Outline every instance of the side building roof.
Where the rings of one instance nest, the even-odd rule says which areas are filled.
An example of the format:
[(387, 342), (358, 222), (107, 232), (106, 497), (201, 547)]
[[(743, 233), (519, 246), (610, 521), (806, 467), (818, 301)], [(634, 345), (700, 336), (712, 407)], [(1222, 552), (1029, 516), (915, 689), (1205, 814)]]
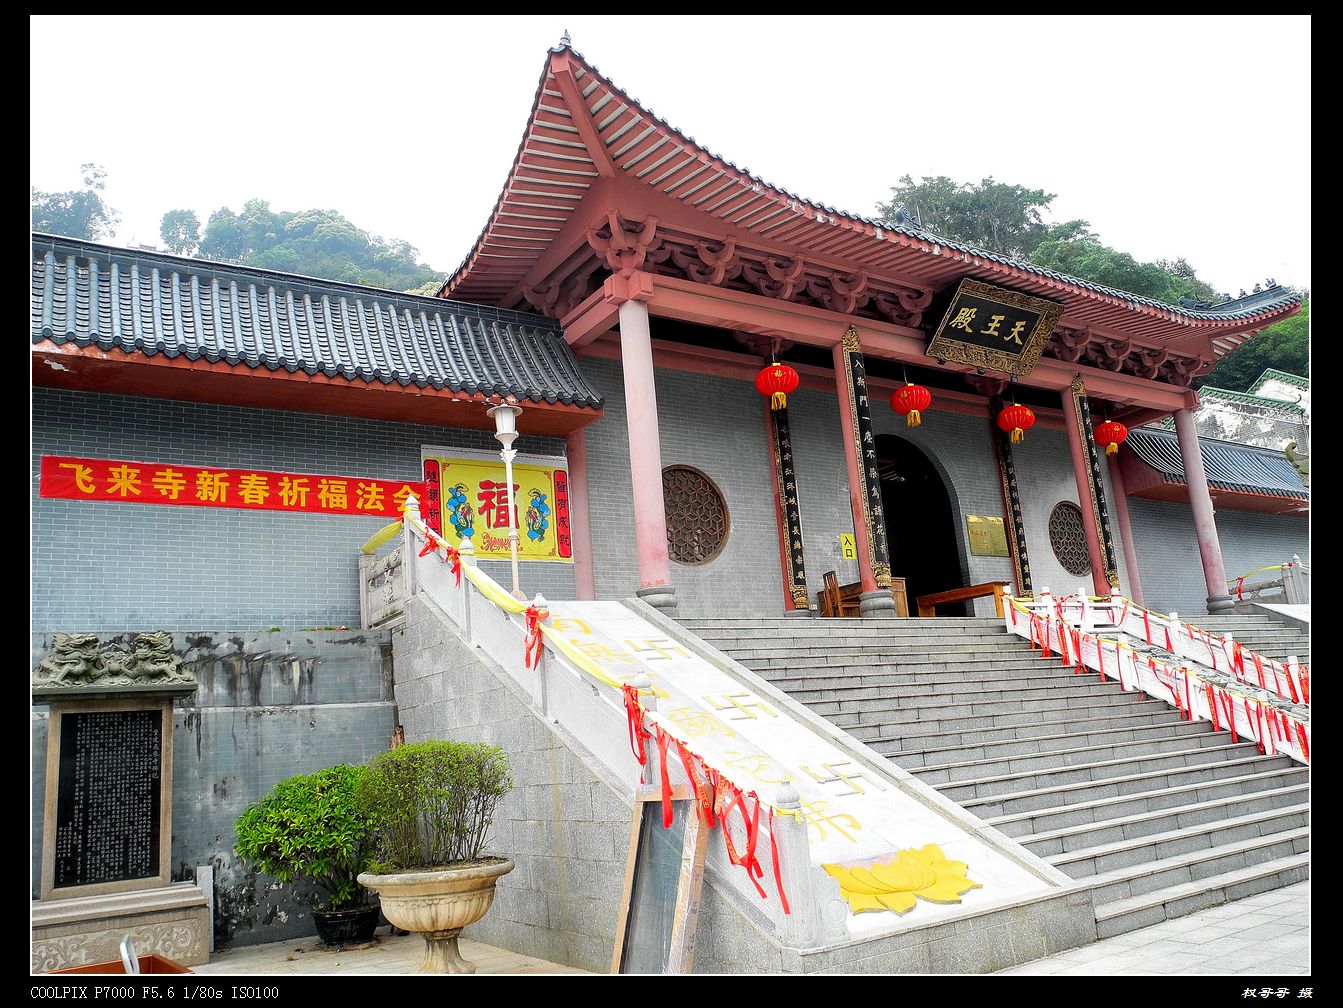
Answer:
[(604, 399), (581, 373), (556, 320), (522, 312), (419, 296), (260, 269), (109, 246), (36, 233), (32, 236), (31, 343), (69, 345), (140, 357), (204, 361), (257, 372), (286, 372), (368, 385), (428, 389), (475, 398), (503, 398), (600, 412)]

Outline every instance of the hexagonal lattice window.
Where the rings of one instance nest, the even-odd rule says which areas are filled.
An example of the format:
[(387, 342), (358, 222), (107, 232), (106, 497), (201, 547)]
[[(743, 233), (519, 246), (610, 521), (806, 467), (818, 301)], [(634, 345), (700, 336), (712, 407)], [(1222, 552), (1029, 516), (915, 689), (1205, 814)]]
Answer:
[(1055, 506), (1050, 515), (1048, 528), (1051, 546), (1057, 559), (1068, 572), (1075, 575), (1084, 575), (1091, 570), (1087, 538), (1082, 513), (1078, 505), (1068, 501), (1062, 501)]
[(663, 472), (664, 497), (670, 559), (688, 565), (703, 565), (715, 559), (724, 548), (729, 530), (729, 517), (723, 494), (706, 474), (690, 466), (667, 466)]

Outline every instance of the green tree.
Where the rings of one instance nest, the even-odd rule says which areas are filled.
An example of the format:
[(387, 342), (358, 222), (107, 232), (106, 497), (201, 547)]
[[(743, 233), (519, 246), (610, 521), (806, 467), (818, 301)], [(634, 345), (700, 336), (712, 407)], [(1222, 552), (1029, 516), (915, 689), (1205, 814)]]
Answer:
[(897, 212), (903, 208), (914, 212), (923, 227), (939, 235), (979, 248), (1022, 259), (1027, 258), (1042, 242), (1052, 239), (1072, 239), (1091, 235), (1088, 222), (1078, 219), (1053, 225), (1044, 223), (1043, 214), (1056, 196), (1040, 190), (998, 182), (989, 176), (976, 183), (958, 184), (946, 176), (924, 177), (917, 183), (906, 174), (891, 191), (892, 201), (878, 205), (878, 212), (884, 222), (895, 225)]
[(425, 264), (417, 262), (418, 251), (406, 242), (368, 234), (335, 210), (314, 209), (297, 212), (273, 211), (265, 199), (248, 200), (238, 215), (225, 206), (210, 216), (200, 247), (200, 255), (209, 258), (351, 283), (404, 291), (434, 284), (440, 287), (444, 277)]
[(193, 210), (173, 209), (164, 214), (161, 221), (160, 236), (169, 252), (179, 255), (193, 255), (200, 242), (200, 222)]
[(199, 247), (199, 254), (208, 259), (227, 262), (241, 262), (243, 258), (250, 250), (245, 233), (239, 222), (238, 216), (227, 207), (221, 207), (208, 218), (204, 234)]
[(1267, 327), (1252, 339), (1222, 358), (1212, 370), (1195, 383), (1199, 386), (1207, 385), (1239, 391), (1245, 390), (1265, 369), (1272, 368), (1309, 378), (1309, 336), (1310, 322), (1309, 302), (1307, 298), (1298, 314)]
[(1214, 300), (1218, 297), (1209, 285), (1197, 279), (1194, 269), (1183, 259), (1146, 263), (1137, 261), (1131, 255), (1102, 244), (1093, 237), (1082, 237), (1069, 240), (1048, 240), (1037, 247), (1029, 258), (1032, 263), (1059, 272), (1171, 304), (1176, 304), (1181, 296), (1199, 300)]
[(111, 236), (120, 220), (119, 214), (105, 203), (101, 194), (105, 188), (106, 171), (96, 164), (86, 163), (81, 168), (84, 186), (83, 190), (49, 193), (31, 190), (32, 228), (38, 231), (87, 240), (100, 240)]

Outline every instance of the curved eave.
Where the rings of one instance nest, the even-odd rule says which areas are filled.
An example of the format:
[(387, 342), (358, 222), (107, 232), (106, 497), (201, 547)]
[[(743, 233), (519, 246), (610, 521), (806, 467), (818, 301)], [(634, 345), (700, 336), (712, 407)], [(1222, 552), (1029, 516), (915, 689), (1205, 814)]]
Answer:
[(1214, 357), (1232, 350), (1256, 330), (1295, 313), (1301, 298), (1285, 292), (1205, 310), (1172, 306), (944, 239), (925, 231), (892, 226), (817, 203), (773, 185), (703, 147), (662, 120), (603, 77), (575, 51), (565, 47), (552, 50), (538, 88), (529, 123), (506, 184), (479, 239), (440, 293), (489, 303), (514, 293), (570, 218), (595, 178), (615, 171), (705, 214), (717, 237), (729, 232), (868, 271), (942, 287), (968, 274), (1067, 302), (1065, 318), (1073, 325), (1106, 327), (1140, 338), (1164, 341), (1193, 336), (1205, 338)]

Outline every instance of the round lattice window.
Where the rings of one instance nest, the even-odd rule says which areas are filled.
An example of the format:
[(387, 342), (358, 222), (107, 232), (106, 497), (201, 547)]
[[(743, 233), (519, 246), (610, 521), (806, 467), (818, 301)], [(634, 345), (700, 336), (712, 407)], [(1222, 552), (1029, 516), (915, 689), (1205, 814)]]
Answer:
[(1051, 546), (1057, 559), (1068, 572), (1075, 575), (1084, 575), (1091, 570), (1086, 532), (1080, 508), (1072, 502), (1064, 501), (1054, 506), (1049, 519), (1049, 534)]
[(670, 559), (686, 565), (703, 565), (715, 559), (724, 548), (729, 530), (729, 516), (722, 493), (708, 476), (694, 467), (677, 465), (664, 468), (663, 483)]

